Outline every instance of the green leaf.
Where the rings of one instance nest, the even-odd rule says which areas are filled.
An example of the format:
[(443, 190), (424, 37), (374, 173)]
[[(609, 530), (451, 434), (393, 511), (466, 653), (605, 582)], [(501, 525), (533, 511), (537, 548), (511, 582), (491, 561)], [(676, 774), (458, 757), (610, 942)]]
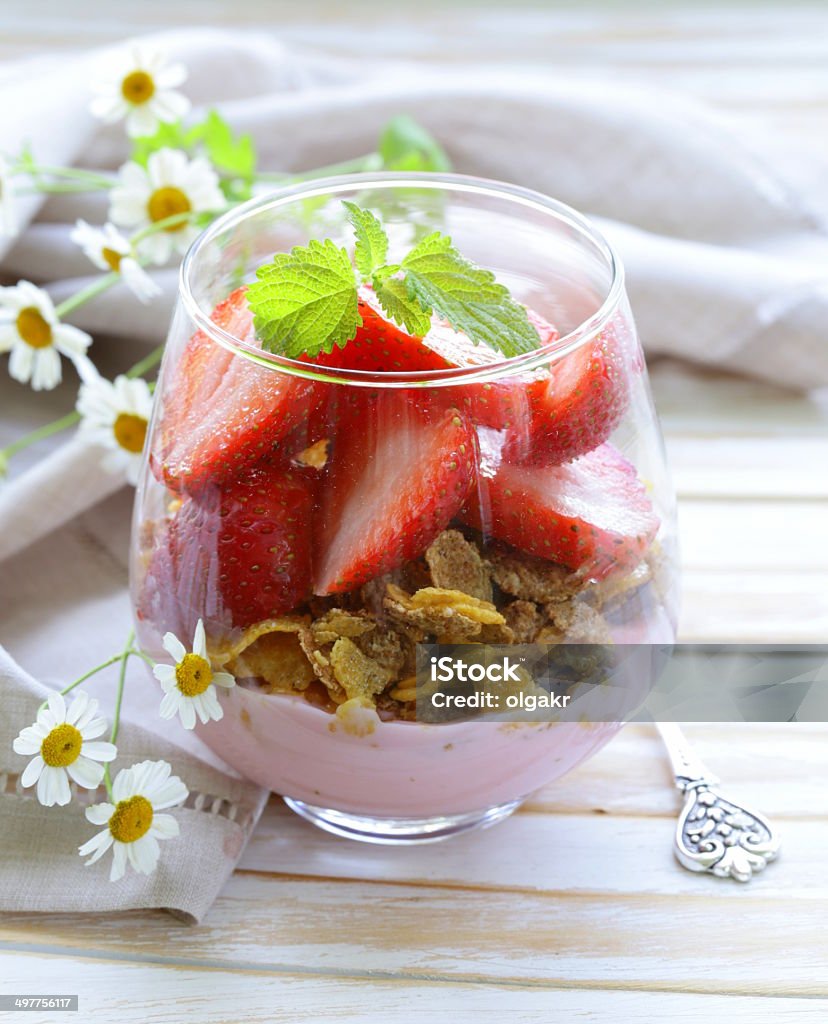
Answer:
[(217, 168), (226, 173), (248, 179), (254, 177), (256, 166), (256, 153), (254, 144), (250, 135), (234, 135), (232, 128), (216, 110), (210, 110), (202, 126), (199, 137), (203, 143), (208, 157)]
[(185, 131), (181, 122), (162, 122), (154, 134), (147, 136), (141, 136), (134, 139), (131, 160), (141, 165), (146, 166), (149, 156), (161, 148), (169, 148), (186, 149), (188, 145), (188, 138), (193, 130)]
[(496, 281), (494, 274), (471, 263), (454, 248), (449, 237), (435, 231), (422, 240), (402, 261), (408, 295), (425, 310), (432, 309), (447, 320), (455, 330), (463, 332), (476, 344), (483, 343), (501, 352), (508, 357), (532, 351), (538, 347), (539, 341), (537, 333), (528, 320), (525, 307), (512, 299), (507, 288)]
[(374, 288), (377, 298), (385, 313), (398, 324), (402, 323), (410, 334), (421, 337), (428, 333), (431, 326), (430, 312), (423, 309), (420, 304), (409, 296), (406, 284), (403, 280), (391, 277), (381, 281), (374, 280)]
[(379, 152), (385, 168), (389, 170), (408, 171), (451, 171), (451, 163), (446, 153), (434, 137), (421, 125), (408, 115), (398, 115), (390, 120), (383, 131), (379, 143)]
[(249, 305), (254, 315), (254, 324), (265, 350), (296, 358), (304, 354), (315, 357), (320, 351), (331, 352), (335, 344), (341, 347), (353, 338), (361, 322), (358, 312), (356, 275), (347, 252), (329, 239), (322, 242), (312, 240), (305, 246), (294, 247), (289, 254), (277, 254), (272, 262), (258, 269), (257, 280), (249, 287), (247, 295)]
[(387, 257), (389, 240), (380, 222), (371, 211), (361, 208), (349, 201), (343, 201), (356, 236), (355, 259), (356, 266), (363, 278), (369, 278), (376, 270), (384, 265)]

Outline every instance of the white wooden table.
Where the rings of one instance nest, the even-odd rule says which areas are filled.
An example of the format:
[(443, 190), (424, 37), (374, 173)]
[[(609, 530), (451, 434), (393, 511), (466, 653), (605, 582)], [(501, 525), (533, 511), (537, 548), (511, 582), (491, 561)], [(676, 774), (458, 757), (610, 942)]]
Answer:
[[(79, 992), (85, 1021), (166, 1022), (434, 1020), (609, 1021), (824, 1021), (828, 1012), (828, 911), (826, 797), (828, 726), (756, 725), (687, 728), (702, 755), (738, 794), (760, 806), (785, 829), (785, 857), (747, 887), (684, 873), (671, 860), (671, 832), (679, 802), (654, 733), (643, 727), (628, 728), (604, 751), (496, 829), (420, 850), (374, 849), (317, 833), (273, 800), (238, 869), (204, 925), (191, 929), (160, 913), (78, 918), (8, 915), (0, 919), (0, 976), (21, 991)], [(411, 56), (564, 65), (575, 75), (592, 74), (676, 86), (794, 138), (813, 137), (828, 151), (828, 10), (817, 5), (663, 6), (656, 15), (643, 8), (583, 5), (561, 14), (539, 7), (469, 14), (469, 6), (420, 3), (417, 21), (399, 7), (361, 15), (334, 4), (291, 5), (248, 0), (194, 5), (184, 0), (118, 6), (79, 0), (69, 10), (31, 0), (1, 13), (0, 57), (64, 48), (189, 21), (277, 26), (289, 37), (351, 52), (365, 45), (367, 26), (378, 27), (384, 49)], [(828, 400), (785, 393), (771, 387), (660, 362), (652, 373), (679, 496), (684, 568), (683, 640), (825, 642), (828, 630)], [(59, 1019), (31, 1014), (26, 1021)]]

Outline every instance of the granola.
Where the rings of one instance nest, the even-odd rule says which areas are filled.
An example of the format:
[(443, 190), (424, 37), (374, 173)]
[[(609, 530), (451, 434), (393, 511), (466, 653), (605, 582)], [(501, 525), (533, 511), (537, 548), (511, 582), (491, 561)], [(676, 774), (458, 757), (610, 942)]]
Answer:
[(425, 556), (350, 593), (310, 600), (305, 614), (265, 621), (247, 630), (220, 655), (238, 678), (255, 679), (272, 692), (293, 692), (335, 715), (340, 727), (357, 735), (369, 735), (378, 716), (383, 719), (413, 720), (416, 695), (416, 643), (472, 643), (612, 644), (612, 637), (603, 609), (634, 593), (651, 580), (651, 567), (645, 562), (622, 580), (607, 584), (589, 584), (561, 566), (500, 545), (483, 557), (474, 534), (450, 528), (439, 535), (426, 551)]

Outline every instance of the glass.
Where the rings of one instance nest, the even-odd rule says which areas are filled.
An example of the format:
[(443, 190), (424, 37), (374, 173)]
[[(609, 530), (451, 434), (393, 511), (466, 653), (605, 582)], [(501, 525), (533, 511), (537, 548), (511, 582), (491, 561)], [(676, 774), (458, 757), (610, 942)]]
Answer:
[[(283, 795), (293, 809), (329, 831), (377, 843), (438, 839), (504, 817), (534, 790), (571, 770), (612, 738), (618, 724), (453, 722), (428, 725), (412, 719), (415, 642), (671, 643), (676, 633), (675, 509), (643, 359), (614, 252), (588, 221), (561, 203), (510, 185), (454, 175), (383, 174), (340, 177), (304, 184), (246, 204), (217, 221), (192, 247), (184, 264), (136, 501), (130, 576), (139, 642), (150, 656), (168, 661), (161, 639), (170, 630), (189, 646), (198, 620), (204, 620), (211, 659), (234, 674), (238, 685), (221, 693), (224, 718), (197, 727), (205, 743), (238, 771)], [(381, 325), (370, 292), (362, 291), (364, 328), (358, 344), (317, 363), (262, 352), (240, 289), (275, 254), (317, 237), (354, 244), (341, 200), (351, 200), (381, 216), (394, 260), (433, 229), (448, 233), (464, 256), (491, 270), (530, 311), (542, 342), (539, 350), (509, 359), (470, 343), (437, 321), (423, 343)]]

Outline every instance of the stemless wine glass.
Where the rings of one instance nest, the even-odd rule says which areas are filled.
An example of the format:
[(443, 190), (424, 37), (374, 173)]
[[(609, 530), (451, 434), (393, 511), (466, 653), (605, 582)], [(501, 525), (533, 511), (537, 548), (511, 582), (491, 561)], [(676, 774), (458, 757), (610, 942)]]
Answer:
[[(615, 253), (590, 223), (562, 203), (511, 185), (455, 175), (379, 174), (335, 177), (295, 186), (243, 205), (218, 220), (194, 243), (182, 267), (179, 297), (163, 362), (135, 510), (130, 578), (139, 642), (152, 658), (169, 661), (161, 639), (171, 631), (190, 649), (198, 620), (204, 621), (208, 659), (178, 673), (176, 686), (183, 702), (209, 690), (212, 671), (229, 670), (237, 684), (219, 693), (224, 717), (197, 726), (205, 742), (236, 770), (281, 794), (295, 811), (329, 831), (377, 843), (433, 840), (504, 818), (531, 792), (566, 773), (610, 740), (617, 723), (417, 721), (413, 699), (417, 643), (673, 643), (676, 612), (674, 505), (645, 369)], [(329, 239), (352, 251), (353, 236), (343, 199), (370, 209), (383, 221), (394, 262), (431, 231), (447, 233), (464, 257), (491, 271), (528, 310), (539, 335), (538, 350), (507, 358), (494, 348), (475, 346), (435, 316), (423, 342), (386, 323), (371, 289), (361, 290), (362, 334), (327, 357), (290, 359), (261, 349), (244, 293), (258, 267), (312, 239)]]

